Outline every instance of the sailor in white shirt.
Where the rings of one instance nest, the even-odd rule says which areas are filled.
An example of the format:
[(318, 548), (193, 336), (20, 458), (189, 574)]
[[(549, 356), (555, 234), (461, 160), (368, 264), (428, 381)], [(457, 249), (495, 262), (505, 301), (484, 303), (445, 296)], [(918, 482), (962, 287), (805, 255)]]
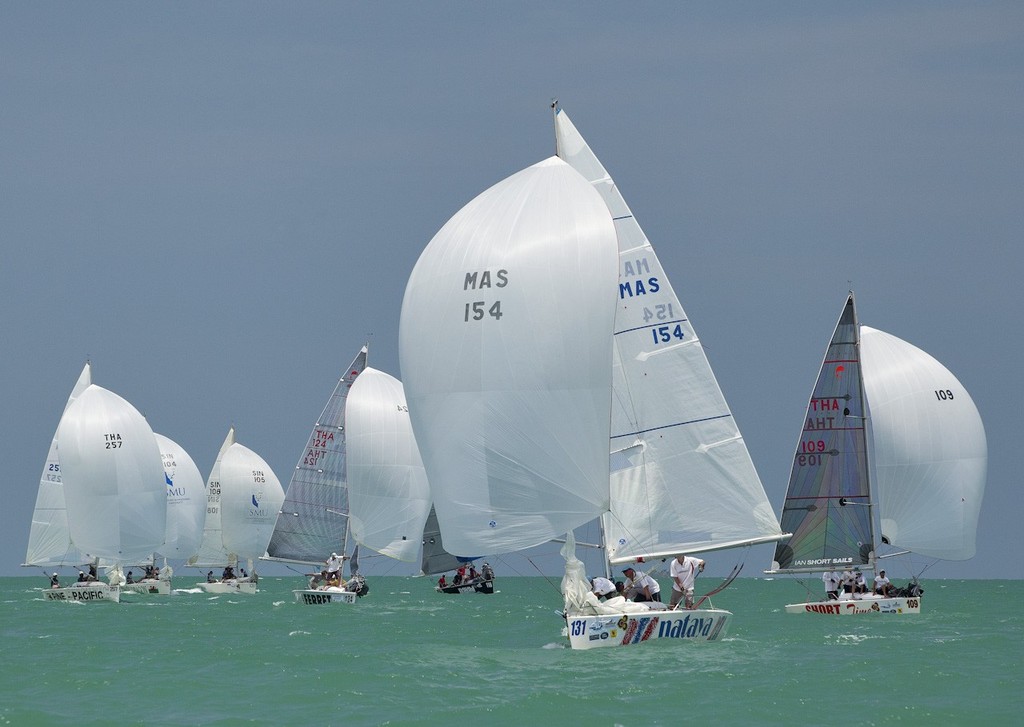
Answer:
[(661, 601), (660, 590), (660, 586), (654, 578), (632, 567), (627, 567), (621, 572), (628, 577), (625, 585), (625, 589), (628, 598), (637, 602), (650, 601)]

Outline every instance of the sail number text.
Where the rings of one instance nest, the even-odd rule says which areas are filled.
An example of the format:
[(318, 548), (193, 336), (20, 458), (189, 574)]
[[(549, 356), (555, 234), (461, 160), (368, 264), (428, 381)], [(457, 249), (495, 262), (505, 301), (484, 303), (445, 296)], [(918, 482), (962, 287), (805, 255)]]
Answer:
[[(493, 272), (489, 270), (465, 272), (463, 291), (497, 288), (505, 288), (508, 284), (508, 271), (503, 268)], [(501, 299), (466, 302), (464, 309), (464, 322), (479, 321), (489, 317), (499, 321), (503, 315)]]
[(950, 400), (954, 400), (954, 395), (952, 391), (948, 389), (944, 390), (935, 390), (934, 392), (938, 400), (943, 401)]
[(104, 434), (104, 448), (108, 450), (121, 448), (123, 444), (122, 436), (118, 433)]

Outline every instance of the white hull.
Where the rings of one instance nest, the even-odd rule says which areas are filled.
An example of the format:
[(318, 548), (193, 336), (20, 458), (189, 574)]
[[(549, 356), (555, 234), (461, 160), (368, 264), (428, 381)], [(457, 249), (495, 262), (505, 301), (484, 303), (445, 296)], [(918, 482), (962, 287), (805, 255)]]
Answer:
[(785, 605), (785, 613), (810, 613), (824, 615), (852, 615), (876, 613), (893, 614), (920, 614), (922, 597), (878, 597), (868, 596), (860, 599), (849, 599), (831, 600)]
[(627, 646), (662, 639), (676, 641), (716, 641), (725, 636), (732, 613), (727, 611), (715, 609), (695, 610), (663, 610), (640, 613), (626, 613), (568, 617), (566, 631), (572, 649), (586, 649), (617, 646)]
[(335, 603), (354, 604), (358, 598), (356, 592), (346, 591), (336, 587), (331, 587), (323, 589), (319, 589), (293, 590), (296, 602), (308, 605), (317, 605)]
[(231, 580), (224, 582), (201, 582), (195, 585), (207, 593), (220, 594), (234, 594), (239, 593), (249, 595), (254, 595), (257, 591), (257, 583), (250, 581), (238, 581)]
[(120, 589), (98, 581), (85, 586), (73, 586), (47, 589), (43, 591), (44, 599), (55, 601), (74, 601), (87, 602), (102, 601), (118, 603), (120, 599)]
[(171, 582), (168, 580), (145, 580), (140, 582), (121, 584), (121, 592), (128, 593), (148, 594), (157, 595), (169, 595), (171, 592)]

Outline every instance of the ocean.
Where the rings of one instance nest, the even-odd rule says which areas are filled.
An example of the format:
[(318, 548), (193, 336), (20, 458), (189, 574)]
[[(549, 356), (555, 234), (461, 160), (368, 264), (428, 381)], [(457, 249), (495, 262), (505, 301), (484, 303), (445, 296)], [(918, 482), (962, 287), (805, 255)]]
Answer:
[(735, 612), (727, 638), (719, 643), (651, 643), (633, 647), (573, 652), (562, 638), (557, 578), (500, 576), (496, 594), (443, 596), (433, 591), (433, 579), (369, 576), (371, 592), (355, 605), (307, 606), (294, 603), (291, 590), (305, 584), (300, 577), (264, 577), (256, 596), (211, 596), (190, 587), (196, 579), (176, 574), (172, 596), (124, 597), (122, 604), (45, 602), (40, 595), (43, 577), (0, 578), (0, 725), (515, 725), (763, 725), (1020, 725), (1024, 708), (1023, 581), (926, 581), (922, 615), (838, 617), (783, 614), (782, 605), (804, 600), (805, 590), (794, 580), (739, 579), (714, 598), (714, 605)]

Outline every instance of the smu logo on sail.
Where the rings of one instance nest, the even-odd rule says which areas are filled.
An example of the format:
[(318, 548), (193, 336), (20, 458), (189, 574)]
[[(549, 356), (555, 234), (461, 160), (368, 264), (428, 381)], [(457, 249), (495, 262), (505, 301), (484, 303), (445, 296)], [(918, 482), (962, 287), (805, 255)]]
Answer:
[(266, 508), (261, 507), (261, 502), (264, 498), (264, 494), (261, 490), (251, 495), (251, 507), (248, 508), (247, 513), (251, 518), (258, 519), (264, 519), (273, 515), (276, 519), (276, 512), (272, 513)]

